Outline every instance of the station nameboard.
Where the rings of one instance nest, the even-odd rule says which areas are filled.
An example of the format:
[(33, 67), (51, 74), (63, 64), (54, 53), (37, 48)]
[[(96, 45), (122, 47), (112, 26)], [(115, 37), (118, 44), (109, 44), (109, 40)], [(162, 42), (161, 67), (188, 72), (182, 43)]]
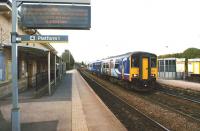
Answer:
[(47, 42), (51, 43), (52, 41), (52, 43), (57, 42), (55, 43), (62, 42), (62, 43), (65, 42), (65, 43), (68, 42), (68, 36), (66, 35), (61, 35), (63, 36), (57, 35), (20, 35), (21, 40), (22, 44), (24, 42)]
[(27, 4), (23, 4), (21, 8), (21, 12), (22, 16), (21, 18), (22, 26), (23, 26), (30, 29), (90, 29), (91, 25), (91, 7), (89, 6), (85, 6), (65, 5), (47, 5)]

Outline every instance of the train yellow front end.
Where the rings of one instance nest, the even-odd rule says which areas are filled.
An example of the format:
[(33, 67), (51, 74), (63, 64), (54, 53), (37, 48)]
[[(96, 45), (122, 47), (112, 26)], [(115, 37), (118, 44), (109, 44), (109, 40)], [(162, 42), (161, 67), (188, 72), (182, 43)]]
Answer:
[(137, 53), (133, 53), (130, 57), (130, 71), (129, 80), (134, 88), (137, 87), (137, 88), (148, 87), (153, 87), (155, 85), (157, 77), (158, 77), (157, 60), (157, 56), (154, 54), (143, 52), (139, 52)]

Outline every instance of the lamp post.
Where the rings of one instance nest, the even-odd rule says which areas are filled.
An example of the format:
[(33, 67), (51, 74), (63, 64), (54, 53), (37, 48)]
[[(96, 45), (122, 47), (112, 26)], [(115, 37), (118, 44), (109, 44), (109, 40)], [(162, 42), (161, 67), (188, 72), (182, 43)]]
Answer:
[(69, 54), (68, 57), (69, 61), (68, 59), (69, 65), (69, 70), (70, 68), (70, 51), (67, 53)]

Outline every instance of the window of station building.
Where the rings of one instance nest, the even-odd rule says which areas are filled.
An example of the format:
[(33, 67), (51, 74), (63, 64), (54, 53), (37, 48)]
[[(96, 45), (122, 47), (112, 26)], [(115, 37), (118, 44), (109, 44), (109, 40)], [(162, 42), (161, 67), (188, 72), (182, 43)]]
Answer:
[(139, 67), (139, 57), (135, 56), (132, 56), (132, 61), (131, 66), (134, 67)]
[(176, 70), (176, 61), (174, 60), (170, 60), (169, 63), (169, 72), (175, 72)]
[(169, 72), (169, 60), (165, 60), (165, 71), (168, 72)]
[(151, 67), (156, 67), (157, 63), (156, 65), (157, 61), (156, 63), (156, 58), (152, 57), (151, 60)]
[(164, 72), (164, 60), (159, 60), (159, 72)]
[(0, 52), (0, 82), (3, 81), (4, 81), (5, 74), (5, 70), (4, 57), (3, 53)]
[(160, 65), (164, 65), (164, 60), (160, 60), (159, 63), (160, 61)]

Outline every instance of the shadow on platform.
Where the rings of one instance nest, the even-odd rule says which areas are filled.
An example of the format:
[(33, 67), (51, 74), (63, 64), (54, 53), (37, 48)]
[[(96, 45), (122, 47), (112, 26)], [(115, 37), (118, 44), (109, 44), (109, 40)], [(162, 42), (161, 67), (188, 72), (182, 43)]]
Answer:
[(56, 121), (50, 121), (38, 122), (26, 123), (22, 123), (21, 126), (21, 130), (24, 131), (56, 131), (57, 129), (58, 124), (58, 120), (54, 120)]
[(1, 110), (0, 113), (0, 131), (11, 131), (11, 123), (5, 120), (3, 116)]
[[(67, 73), (63, 78), (61, 82), (56, 89), (53, 95), (51, 96), (42, 96), (41, 98), (35, 99), (26, 99), (20, 100), (20, 103), (25, 103), (29, 104), (30, 102), (31, 107), (36, 102), (42, 103), (43, 102), (52, 102), (67, 101), (71, 101), (72, 99), (72, 75), (71, 73)], [(58, 122), (60, 121), (52, 119), (54, 120), (36, 122), (30, 122), (30, 119), (27, 122), (27, 123), (21, 123), (21, 130), (24, 131), (55, 131), (57, 130)], [(0, 131), (11, 131), (11, 120), (10, 111), (12, 106), (11, 99), (9, 100), (0, 100)], [(6, 120), (4, 116), (9, 117), (9, 120)], [(34, 112), (34, 110), (33, 110), (29, 112)], [(9, 110), (8, 112), (5, 110)], [(26, 110), (26, 108), (23, 109)], [(2, 114), (5, 113), (7, 114)], [(4, 109), (4, 113), (3, 111)], [(21, 113), (23, 113), (22, 111)], [(49, 115), (51, 115), (50, 113)], [(24, 117), (26, 117), (25, 115)], [(28, 123), (29, 121), (30, 123)]]
[[(20, 103), (38, 102), (45, 102), (62, 101), (71, 101), (72, 99), (72, 74), (70, 73), (66, 73), (68, 74), (64, 75), (62, 81), (59, 82), (61, 82), (57, 88), (56, 86), (56, 89), (52, 96), (50, 96), (46, 95), (39, 98), (25, 99), (19, 100)], [(1, 99), (0, 101), (0, 105), (7, 105), (11, 104), (11, 99), (6, 99), (8, 100)], [(26, 93), (27, 92), (23, 92), (18, 95), (25, 95), (22, 93)]]

